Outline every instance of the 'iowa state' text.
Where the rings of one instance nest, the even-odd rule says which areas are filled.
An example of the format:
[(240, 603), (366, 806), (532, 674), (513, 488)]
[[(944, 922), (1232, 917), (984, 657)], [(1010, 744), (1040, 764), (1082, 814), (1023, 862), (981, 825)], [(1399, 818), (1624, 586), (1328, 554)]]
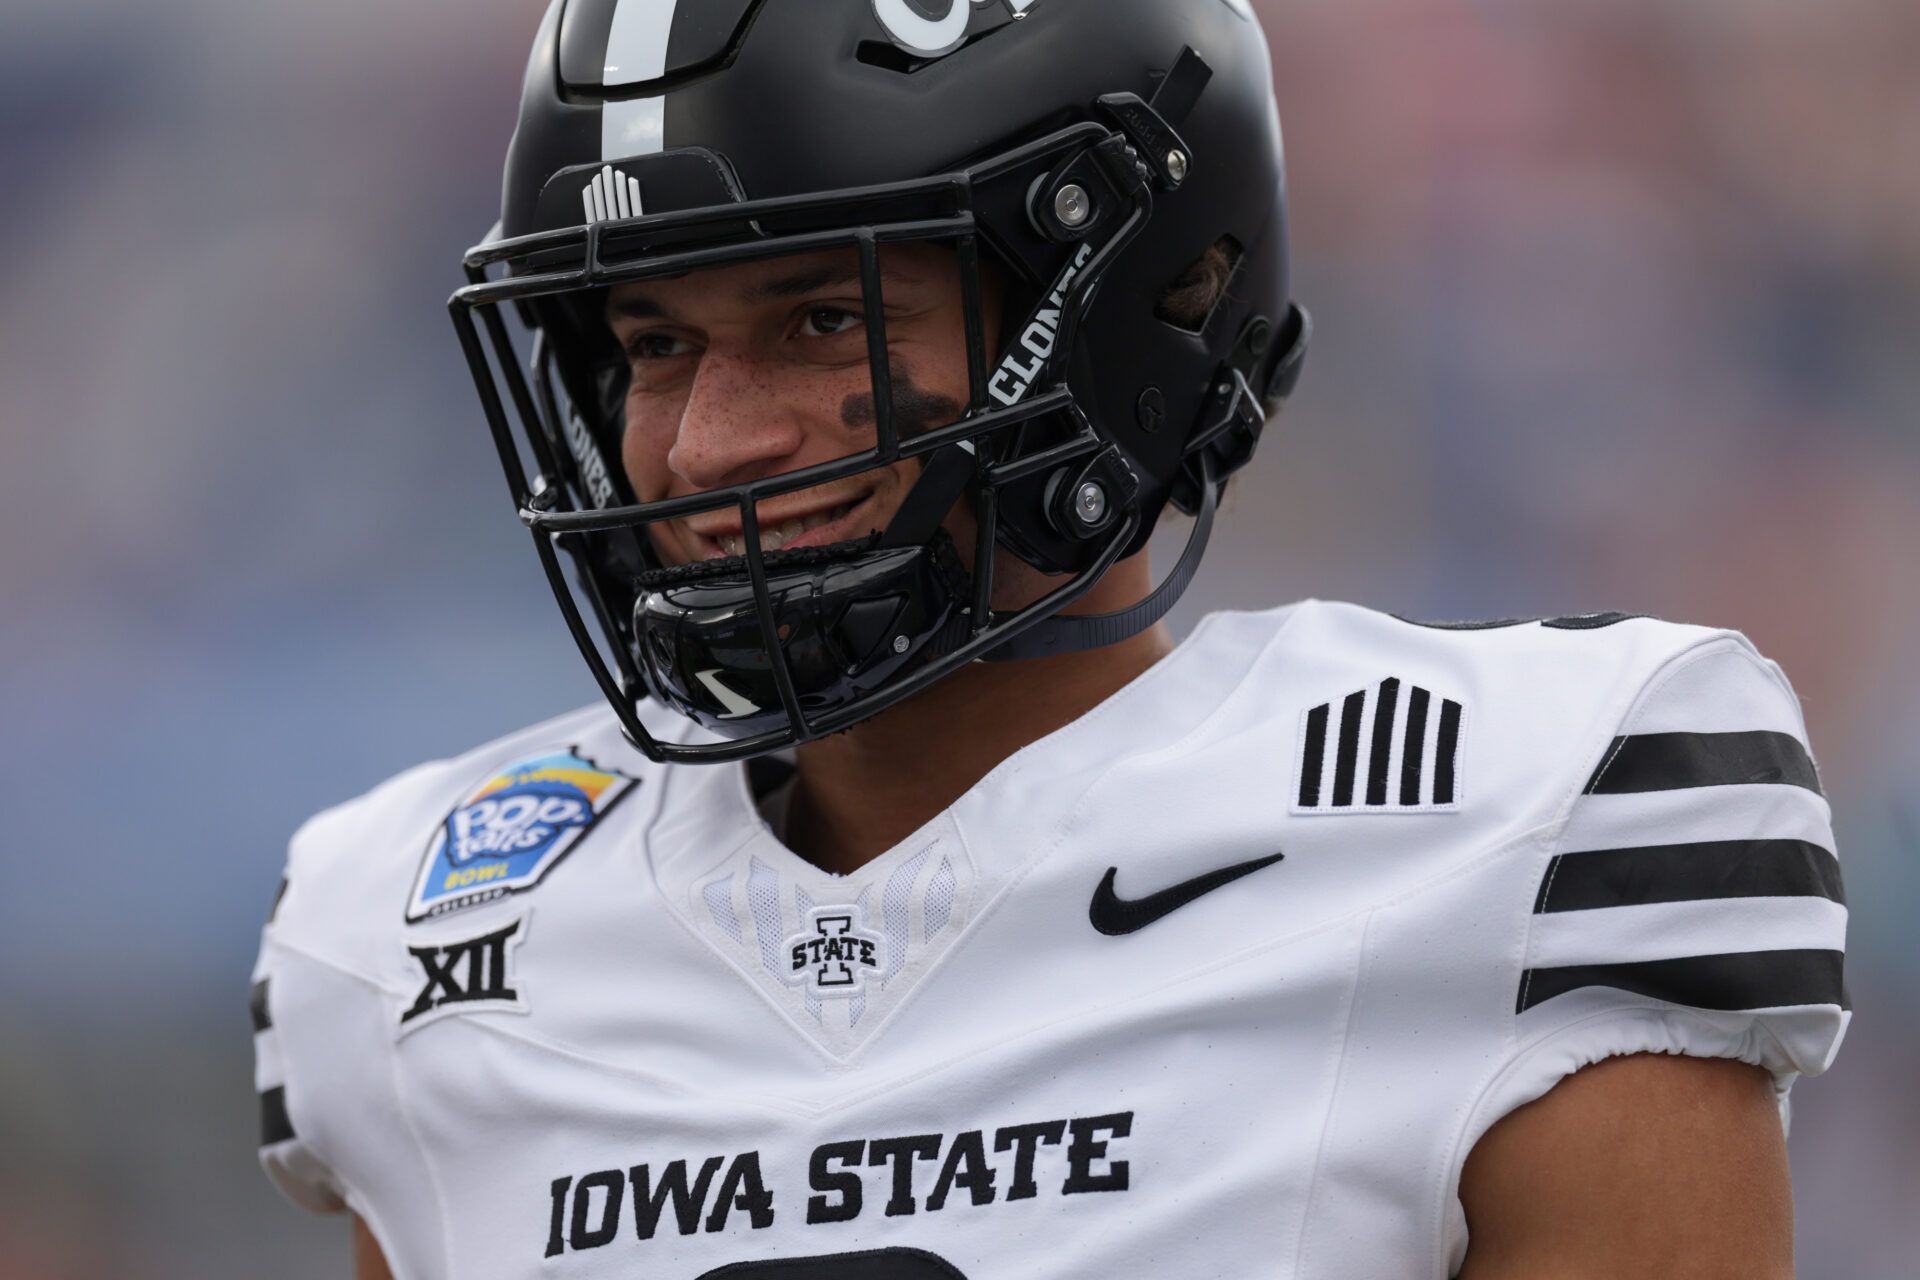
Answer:
[[(1129, 1164), (1110, 1149), (1132, 1133), (1132, 1111), (963, 1132), (829, 1142), (814, 1148), (807, 1165), (804, 1221), (809, 1225), (850, 1222), (869, 1212), (897, 1216), (1036, 1198), (1044, 1193), (1065, 1195), (1128, 1190)], [(758, 1150), (729, 1155), (712, 1155), (697, 1163), (682, 1159), (560, 1177), (550, 1182), (550, 1221), (544, 1256), (606, 1247), (622, 1237), (644, 1242), (663, 1232), (684, 1235), (771, 1227), (776, 1219), (776, 1195)], [(797, 1198), (786, 1212), (800, 1211)]]

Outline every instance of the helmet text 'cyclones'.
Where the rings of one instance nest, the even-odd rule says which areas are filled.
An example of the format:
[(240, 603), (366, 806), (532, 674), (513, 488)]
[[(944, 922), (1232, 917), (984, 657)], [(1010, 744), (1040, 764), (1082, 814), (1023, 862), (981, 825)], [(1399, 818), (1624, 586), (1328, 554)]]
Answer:
[(1012, 406), (1020, 402), (1044, 371), (1054, 351), (1067, 291), (1093, 254), (1092, 245), (1083, 244), (1050, 292), (1043, 307), (1021, 333), (1018, 350), (1009, 352), (995, 373), (989, 387), (990, 394), (1003, 405)]

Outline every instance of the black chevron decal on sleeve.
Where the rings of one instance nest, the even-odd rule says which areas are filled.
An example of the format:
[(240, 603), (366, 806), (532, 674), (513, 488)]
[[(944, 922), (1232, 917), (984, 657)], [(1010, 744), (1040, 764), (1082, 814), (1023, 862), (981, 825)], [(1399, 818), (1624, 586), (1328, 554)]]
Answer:
[(1302, 763), (1298, 802), (1301, 808), (1313, 808), (1319, 804), (1321, 781), (1325, 758), (1325, 750), (1331, 704), (1322, 704), (1309, 711), (1302, 753)]
[(1399, 679), (1389, 677), (1380, 683), (1372, 733), (1366, 802), (1370, 806), (1384, 806), (1387, 802), (1388, 772), (1393, 741), (1393, 729), (1400, 685)]
[(1434, 804), (1439, 805), (1452, 804), (1455, 794), (1456, 769), (1462, 711), (1459, 703), (1447, 699), (1442, 705), (1434, 768)]
[(1431, 694), (1424, 688), (1414, 687), (1410, 692), (1405, 731), (1403, 737), (1403, 754), (1399, 800), (1401, 805), (1411, 807), (1419, 805), (1422, 797), (1423, 763), (1426, 727)]
[(1461, 793), (1459, 775), (1465, 708), (1460, 702), (1436, 696), (1432, 691), (1390, 675), (1374, 684), (1312, 707), (1302, 719), (1294, 811), (1325, 814), (1416, 813), (1458, 808)]
[(1353, 802), (1355, 776), (1357, 767), (1361, 723), (1364, 713), (1366, 695), (1364, 690), (1353, 693), (1344, 700), (1335, 768), (1335, 776), (1332, 803), (1335, 807), (1350, 807)]

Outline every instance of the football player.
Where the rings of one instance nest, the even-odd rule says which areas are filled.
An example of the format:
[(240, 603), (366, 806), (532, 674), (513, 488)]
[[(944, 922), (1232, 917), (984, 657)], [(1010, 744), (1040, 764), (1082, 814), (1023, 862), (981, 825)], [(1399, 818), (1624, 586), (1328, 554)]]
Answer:
[[(1246, 0), (554, 0), (534, 45), (497, 228), (472, 252), (451, 312), (518, 509), (605, 702), (401, 776), (300, 831), (254, 981), (265, 1169), (298, 1204), (357, 1215), (360, 1277), (658, 1277), (662, 1280), (1065, 1280), (1069, 1277), (1787, 1277), (1793, 1265), (1784, 1125), (1791, 1082), (1826, 1069), (1846, 1027), (1842, 896), (1826, 802), (1788, 684), (1739, 634), (1614, 615), (1439, 628), (1318, 601), (1208, 620), (1176, 647), (1160, 620), (1192, 576), (1222, 492), (1297, 379), (1310, 327), (1289, 296), (1280, 138), (1264, 37)], [(1194, 517), (1185, 552), (1156, 579), (1145, 546), (1169, 504)]]

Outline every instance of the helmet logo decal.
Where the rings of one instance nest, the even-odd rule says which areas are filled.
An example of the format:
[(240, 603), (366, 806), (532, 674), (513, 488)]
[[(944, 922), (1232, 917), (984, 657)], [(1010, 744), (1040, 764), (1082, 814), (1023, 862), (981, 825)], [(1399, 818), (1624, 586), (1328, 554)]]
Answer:
[(585, 220), (588, 224), (639, 217), (644, 213), (639, 182), (622, 171), (608, 165), (597, 173), (582, 192)]
[[(964, 41), (973, 9), (1003, 3), (1018, 20), (1039, 0), (917, 0), (872, 0), (875, 14), (896, 44), (912, 53), (931, 58), (943, 56), (957, 49)], [(930, 17), (922, 10), (938, 10), (943, 2), (946, 10), (942, 16)]]
[[(666, 73), (669, 47), (681, 0), (617, 0), (612, 16), (604, 58), (603, 82), (608, 85), (637, 85), (657, 80)], [(657, 153), (664, 149), (665, 94), (634, 98), (613, 97), (601, 105), (601, 156), (606, 159)]]

